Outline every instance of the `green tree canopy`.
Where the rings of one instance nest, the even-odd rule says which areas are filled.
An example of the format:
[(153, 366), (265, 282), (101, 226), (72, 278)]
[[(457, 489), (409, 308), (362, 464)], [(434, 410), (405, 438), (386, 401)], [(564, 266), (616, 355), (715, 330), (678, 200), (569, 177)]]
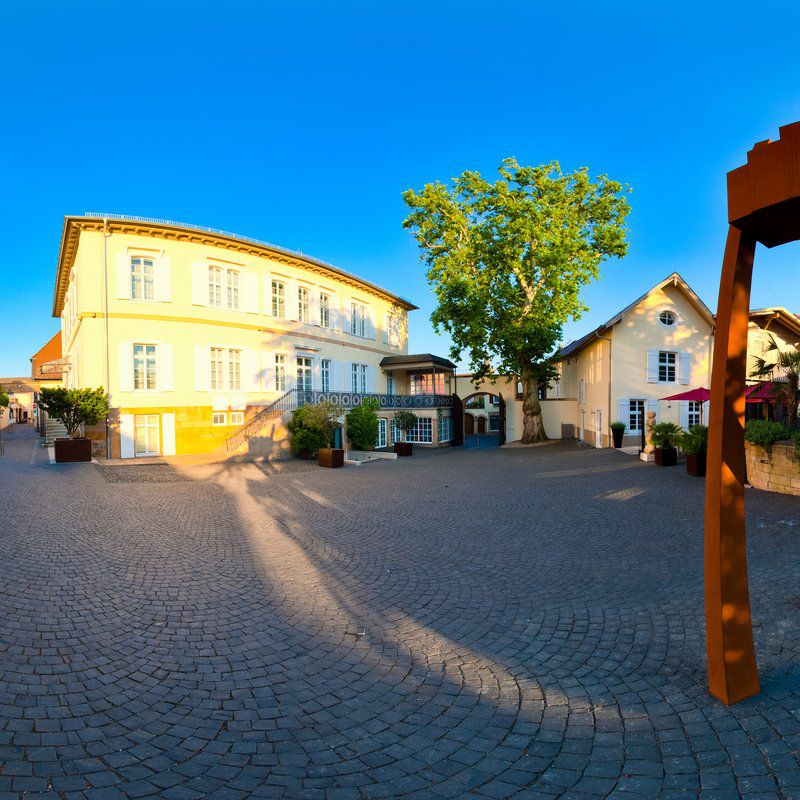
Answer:
[(451, 356), (458, 361), (465, 353), (477, 380), (498, 371), (519, 376), (523, 383), (524, 442), (546, 440), (538, 397), (539, 384), (547, 385), (555, 376), (555, 361), (564, 323), (588, 310), (579, 297), (582, 287), (599, 277), (600, 263), (611, 257), (623, 257), (627, 251), (627, 229), (623, 226), (630, 209), (626, 196), (630, 189), (602, 175), (591, 181), (586, 167), (565, 175), (557, 162), (535, 167), (521, 167), (515, 159), (505, 159), (499, 168), (499, 179), (492, 183), (476, 172), (466, 171), (449, 185), (429, 183), (419, 192), (409, 189), (402, 195), (411, 212), (402, 225), (414, 234), (428, 269), (427, 277), (439, 301), (431, 319), (437, 331), (446, 331), (452, 338)]
[(39, 406), (51, 417), (60, 421), (65, 427), (70, 438), (74, 438), (82, 425), (95, 425), (108, 415), (109, 408), (108, 396), (102, 388), (93, 389), (87, 388), (78, 389), (54, 388), (42, 387), (40, 395)]

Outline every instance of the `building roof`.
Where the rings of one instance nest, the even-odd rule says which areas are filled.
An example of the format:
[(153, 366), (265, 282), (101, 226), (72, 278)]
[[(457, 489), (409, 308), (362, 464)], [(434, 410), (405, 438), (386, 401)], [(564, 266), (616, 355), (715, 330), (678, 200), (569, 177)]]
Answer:
[(419, 354), (388, 356), (384, 357), (380, 363), (381, 368), (392, 367), (399, 368), (420, 365), (440, 366), (444, 368), (456, 370), (456, 366), (453, 362), (446, 358), (428, 353), (426, 354)]
[(626, 314), (632, 310), (652, 294), (671, 284), (681, 289), (690, 301), (711, 326), (714, 320), (714, 316), (705, 304), (682, 277), (677, 272), (673, 273), (654, 286), (615, 315), (605, 323), (582, 337), (569, 343), (561, 348), (560, 354), (561, 358), (567, 357), (576, 353), (592, 341), (602, 337), (604, 333), (622, 320)]
[(749, 315), (751, 321), (761, 321), (765, 324), (762, 326), (766, 329), (773, 320), (777, 320), (787, 328), (800, 337), (800, 317), (784, 307), (778, 306), (751, 310)]
[(31, 364), (31, 375), (34, 380), (61, 380), (63, 377), (63, 370), (61, 366), (57, 364), (51, 364), (51, 362), (56, 362), (62, 358), (62, 346), (61, 331), (59, 331), (30, 358)]
[(417, 310), (417, 306), (373, 283), (311, 256), (252, 238), (220, 230), (159, 219), (115, 214), (88, 213), (84, 215), (65, 216), (58, 260), (52, 313), (54, 317), (60, 316), (71, 269), (76, 255), (81, 230), (101, 231), (106, 230), (112, 233), (138, 234), (174, 240), (198, 242), (256, 256), (267, 257), (279, 262), (316, 272), (334, 278), (394, 303), (406, 310)]

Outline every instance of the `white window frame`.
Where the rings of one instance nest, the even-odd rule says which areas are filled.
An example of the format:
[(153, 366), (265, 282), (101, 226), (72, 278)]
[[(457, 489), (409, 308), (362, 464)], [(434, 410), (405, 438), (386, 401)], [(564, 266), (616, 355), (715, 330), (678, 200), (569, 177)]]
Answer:
[(452, 415), (443, 415), (439, 421), (439, 442), (444, 443), (452, 441), (453, 437), (453, 420)]
[(351, 390), (353, 394), (366, 394), (368, 385), (368, 365), (364, 364), (353, 363), (351, 366)]
[[(677, 326), (677, 314), (671, 309), (663, 309), (658, 312), (657, 318), (660, 324), (665, 327), (670, 328)], [(663, 321), (662, 316), (667, 314), (671, 315), (672, 321), (668, 323)]]
[(212, 426), (217, 427), (223, 426), (227, 426), (227, 413), (224, 411), (212, 411)]
[(321, 292), (319, 296), (319, 325), (324, 328), (329, 328), (331, 316), (330, 317), (331, 295), (325, 292)]
[(224, 271), (222, 267), (215, 265), (209, 265), (208, 270), (208, 294), (209, 306), (215, 308), (223, 308), (223, 291)]
[(298, 317), (298, 321), (305, 323), (310, 323), (310, 292), (307, 286), (298, 286), (297, 291)]
[(410, 443), (425, 444), (433, 444), (433, 421), (431, 417), (418, 417), (415, 428), (408, 432), (405, 440)]
[(702, 414), (702, 401), (693, 401), (689, 400), (687, 406), (687, 427), (690, 427), (701, 424)]
[(228, 362), (228, 388), (232, 391), (242, 391), (241, 373), (242, 359), (242, 350), (231, 348), (227, 350)]
[(378, 433), (375, 448), (382, 448), (387, 447), (387, 419), (383, 417), (378, 417)]
[(275, 318), (286, 319), (286, 283), (278, 279), (272, 279), (271, 284), (271, 304), (272, 316)]
[(394, 375), (390, 373), (386, 375), (386, 385), (387, 395), (392, 396), (395, 394), (394, 387)]
[(367, 338), (367, 307), (356, 301), (351, 302), (351, 310), (350, 333), (361, 338)]
[(230, 411), (230, 426), (239, 426), (244, 424), (244, 420), (245, 412), (241, 411)]
[[(160, 414), (136, 414), (134, 417), (134, 457), (145, 457), (159, 455), (160, 451)], [(150, 431), (155, 427), (156, 435), (156, 450), (149, 449), (137, 452), (137, 440), (136, 431), (142, 427), (148, 428), (148, 444), (150, 444)], [(147, 420), (145, 423), (136, 422), (143, 418)], [(155, 420), (154, 424), (151, 420)]]
[(281, 353), (275, 353), (275, 383), (276, 391), (287, 392), (286, 359), (286, 355)]
[[(678, 354), (673, 351), (658, 351), (658, 383), (675, 383), (678, 379)], [(672, 372), (672, 378), (669, 377), (671, 368)], [(662, 378), (662, 369), (665, 376), (666, 377)]]
[(295, 363), (296, 381), (295, 385), (298, 390), (309, 391), (313, 391), (313, 365), (312, 358), (307, 356), (295, 356)]
[(238, 270), (228, 269), (226, 272), (226, 295), (227, 307), (232, 310), (240, 310), (240, 274)]
[[(628, 423), (628, 434), (632, 434), (641, 435), (642, 428), (633, 426), (632, 422), (635, 414), (643, 427), (646, 423), (647, 401), (643, 398), (631, 398), (629, 401), (629, 407), (627, 425)], [(638, 404), (641, 404), (641, 415), (637, 414)]]
[(211, 347), (209, 356), (210, 374), (210, 387), (212, 391), (220, 391), (225, 389), (225, 349), (218, 347)]
[(322, 359), (320, 363), (321, 391), (324, 392), (331, 392), (331, 370), (332, 364), (330, 359)]
[[(130, 299), (139, 301), (150, 302), (155, 302), (155, 261), (152, 257), (137, 255), (131, 255), (130, 260)], [(137, 296), (136, 287), (136, 275), (135, 262), (139, 262), (141, 266), (140, 279), (141, 296)], [(149, 266), (149, 275), (145, 270), (145, 266)]]
[[(133, 391), (139, 392), (154, 391), (158, 391), (158, 346), (151, 342), (137, 342), (132, 344), (132, 362), (133, 376), (132, 383)], [(137, 387), (136, 349), (140, 347), (145, 349), (141, 356), (144, 360), (143, 368), (144, 386)], [(153, 364), (153, 379), (152, 386), (148, 385), (148, 360), (152, 358)], [(147, 348), (153, 348), (152, 354), (147, 354)]]

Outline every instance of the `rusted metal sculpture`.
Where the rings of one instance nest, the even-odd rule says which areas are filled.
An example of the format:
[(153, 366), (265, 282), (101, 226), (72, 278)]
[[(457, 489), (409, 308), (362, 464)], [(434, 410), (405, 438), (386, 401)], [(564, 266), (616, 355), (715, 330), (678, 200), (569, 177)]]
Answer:
[(705, 571), (706, 635), (710, 693), (729, 705), (759, 692), (759, 687), (752, 632), (747, 572), (744, 499), (744, 425), (748, 323), (752, 271), (756, 242), (771, 248), (800, 238), (800, 122), (780, 128), (780, 140), (757, 143), (749, 153), (745, 165), (728, 173), (728, 206), (729, 228), (721, 275), (712, 370), (706, 491), (705, 534)]

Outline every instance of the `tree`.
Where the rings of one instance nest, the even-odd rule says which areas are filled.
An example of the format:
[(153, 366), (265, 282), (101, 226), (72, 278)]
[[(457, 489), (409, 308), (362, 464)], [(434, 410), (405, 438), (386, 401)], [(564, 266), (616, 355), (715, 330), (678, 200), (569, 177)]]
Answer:
[(356, 450), (368, 451), (374, 449), (377, 441), (379, 426), (377, 412), (380, 403), (375, 399), (369, 398), (350, 410), (346, 415), (347, 435)]
[(785, 380), (773, 382), (773, 393), (776, 398), (787, 406), (787, 424), (790, 430), (794, 430), (797, 418), (797, 411), (800, 400), (800, 351), (795, 348), (782, 350), (773, 335), (769, 334), (770, 342), (764, 350), (765, 354), (774, 354), (768, 359), (761, 357), (755, 357), (755, 366), (750, 377), (772, 379), (776, 373)]
[(418, 418), (416, 414), (412, 411), (403, 409), (395, 411), (393, 418), (394, 427), (402, 432), (403, 442), (407, 441), (408, 435), (416, 427)]
[(339, 425), (339, 421), (343, 413), (343, 406), (329, 401), (323, 401), (317, 404), (304, 405), (294, 411), (288, 426), (291, 436), (290, 445), (293, 453), (301, 458), (313, 458), (321, 448), (331, 447), (333, 432)]
[(108, 415), (109, 407), (108, 396), (102, 388), (92, 389), (87, 388), (77, 389), (60, 388), (42, 388), (40, 396), (39, 405), (49, 416), (60, 421), (65, 427), (70, 438), (75, 438), (82, 425), (95, 425)]
[(546, 441), (537, 391), (556, 377), (557, 346), (566, 321), (579, 318), (587, 308), (579, 298), (582, 287), (599, 277), (600, 263), (611, 257), (623, 257), (627, 251), (625, 220), (630, 209), (625, 196), (631, 189), (602, 175), (592, 182), (585, 167), (564, 175), (557, 161), (537, 167), (521, 167), (515, 159), (505, 159), (499, 168), (500, 178), (493, 183), (468, 170), (447, 186), (439, 182), (428, 184), (418, 193), (410, 189), (402, 195), (411, 212), (403, 224), (416, 238), (439, 304), (430, 317), (437, 332), (446, 331), (453, 340), (451, 355), (456, 361), (466, 352), (476, 382), (496, 371), (519, 376), (523, 385), (523, 442)]

